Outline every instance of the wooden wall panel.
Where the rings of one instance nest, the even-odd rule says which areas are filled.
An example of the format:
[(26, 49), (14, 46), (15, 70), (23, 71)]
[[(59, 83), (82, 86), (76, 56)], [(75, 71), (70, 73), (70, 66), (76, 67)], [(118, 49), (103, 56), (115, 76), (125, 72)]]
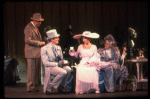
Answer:
[(94, 24), (94, 17), (93, 19), (94, 11), (94, 3), (89, 1), (90, 2), (86, 2), (86, 13), (85, 14), (86, 18), (85, 16), (86, 20), (85, 22), (87, 23), (85, 24), (86, 30), (93, 32), (95, 32), (94, 29), (95, 29)]
[(137, 28), (135, 28), (137, 32), (141, 32), (141, 2), (136, 2), (135, 7), (135, 24), (133, 25)]
[(15, 60), (16, 58), (18, 62), (18, 66), (17, 68), (19, 75), (19, 77), (23, 77), (21, 76), (26, 75), (27, 72), (26, 71), (27, 64), (24, 53), (24, 45), (25, 47), (24, 38), (24, 29), (26, 25), (25, 22), (25, 12), (24, 14), (25, 7), (25, 3), (23, 2), (16, 2), (15, 12), (16, 22), (16, 56)]
[(126, 11), (127, 13), (126, 8), (126, 3), (121, 1), (122, 2), (117, 3), (120, 5), (118, 5), (118, 9), (119, 17), (118, 15), (119, 20), (119, 24), (122, 26), (121, 29), (122, 31), (126, 26), (126, 21), (127, 23), (126, 16)]
[(110, 12), (111, 18), (110, 23), (111, 27), (110, 25), (111, 33), (115, 35), (116, 31), (115, 32), (115, 27), (117, 27), (119, 23), (119, 19), (118, 18), (119, 14), (118, 9), (118, 2), (111, 2), (110, 5), (110, 10), (111, 8)]
[(103, 27), (104, 37), (109, 34), (111, 33), (110, 30), (110, 2), (104, 1), (103, 3), (102, 1), (103, 12), (103, 16), (102, 18), (103, 22)]
[(94, 12), (93, 10), (94, 14), (93, 16), (94, 18), (93, 17), (94, 24), (95, 30), (94, 28), (95, 32), (96, 32), (100, 34), (100, 38), (102, 38), (102, 33), (103, 35), (102, 30), (102, 11), (101, 7), (102, 9), (101, 5), (102, 6), (101, 2), (96, 2), (98, 1), (94, 2)]
[(29, 19), (33, 16), (34, 12), (33, 10), (34, 4), (31, 2), (25, 2), (25, 11), (24, 9), (25, 17), (25, 25), (24, 28), (30, 21), (31, 23), (31, 19)]
[[(141, 7), (141, 13), (142, 15), (141, 16), (142, 19), (141, 19), (142, 23), (141, 23), (141, 27), (142, 27), (141, 33), (143, 35), (143, 39), (141, 40), (141, 47), (146, 47), (148, 51), (148, 37), (150, 37), (148, 36), (148, 2), (147, 1), (141, 2), (142, 5), (142, 7)], [(148, 54), (148, 53), (147, 53)], [(148, 55), (147, 56), (148, 56)]]
[(96, 47), (98, 48), (102, 47), (100, 43), (100, 40), (103, 39), (103, 35), (102, 28), (103, 24), (102, 26), (102, 8), (101, 10), (102, 6), (101, 2), (95, 1), (96, 2), (92, 2), (94, 3), (93, 6), (94, 6), (93, 9), (93, 25), (94, 29), (93, 27), (93, 32), (95, 32), (99, 34), (100, 36), (100, 38), (98, 39), (93, 39), (92, 42), (93, 43), (98, 46)]
[[(51, 26), (52, 29), (53, 24), (52, 19), (53, 15), (52, 11), (52, 7), (50, 6), (52, 6), (52, 2), (43, 2), (43, 15), (42, 15), (44, 19), (44, 22), (42, 22), (43, 29), (43, 33), (44, 33), (44, 27), (45, 28), (47, 26)], [(42, 39), (43, 38), (48, 36), (46, 34), (43, 34)]]
[(135, 12), (134, 3), (135, 2), (128, 2), (128, 14), (127, 12), (128, 18), (128, 26), (134, 28), (134, 21), (135, 23), (134, 19), (135, 21), (135, 15), (133, 14), (135, 14), (134, 10)]
[(33, 1), (32, 4), (34, 6), (33, 9), (33, 13), (41, 13), (42, 15), (42, 2), (40, 1)]
[(77, 6), (77, 2), (69, 2), (70, 6), (70, 17), (69, 15), (70, 19), (70, 23), (73, 29), (73, 33), (75, 34), (79, 34), (78, 31), (78, 17)]
[(61, 18), (61, 33), (64, 33), (65, 31), (65, 25), (66, 27), (69, 23), (69, 19), (68, 21), (69, 17), (69, 13), (68, 10), (69, 12), (68, 7), (68, 2), (61, 2), (60, 8), (61, 12), (60, 16)]
[[(137, 40), (135, 41), (137, 42), (135, 42), (137, 46), (140, 47), (139, 45), (141, 45), (141, 39), (143, 39), (140, 37), (144, 37), (142, 35), (144, 34), (141, 34), (141, 30), (142, 32), (141, 27), (141, 22), (142, 24), (141, 19), (141, 3), (140, 2), (136, 2), (135, 7), (135, 23), (134, 21), (135, 30), (138, 35), (137, 35), (139, 39)], [(139, 41), (140, 44), (137, 44)]]
[(15, 50), (16, 46), (16, 41), (17, 43), (16, 39), (16, 35), (17, 37), (16, 33), (16, 29), (15, 25), (16, 27), (15, 21), (16, 17), (15, 19), (15, 10), (16, 12), (15, 7), (15, 3), (11, 2), (8, 2), (7, 5), (7, 11), (9, 11), (9, 13), (7, 13), (7, 21), (8, 19), (7, 24), (7, 35), (9, 39), (8, 38), (8, 43), (9, 49), (8, 47), (10, 57), (13, 57), (11, 56), (16, 57), (16, 48)]
[(60, 3), (58, 2), (52, 2), (52, 7), (51, 5), (52, 11), (52, 25), (53, 23), (52, 28), (56, 29), (59, 34), (61, 33), (60, 28)]
[[(4, 33), (3, 38), (3, 49), (5, 53), (5, 54), (3, 55), (8, 55), (8, 41), (9, 37), (8, 39), (7, 26), (7, 13), (6, 13), (8, 9), (7, 8), (7, 3), (4, 3), (3, 6), (3, 10), (4, 8), (3, 13), (3, 28), (2, 29)], [(5, 52), (5, 51), (6, 51), (7, 52)]]
[(128, 35), (123, 32), (126, 30), (127, 26), (127, 14), (126, 16), (127, 11), (126, 6), (127, 8), (126, 3), (127, 2), (123, 2), (121, 1), (119, 2), (118, 3), (118, 18), (119, 20), (118, 21), (119, 25), (118, 23), (119, 29), (118, 33), (119, 32), (116, 36), (115, 34), (114, 37), (115, 37), (117, 42), (118, 42), (118, 46), (122, 47), (120, 46), (122, 46), (125, 41), (126, 43), (126, 36)]
[(86, 30), (85, 25), (85, 20), (86, 22), (85, 17), (85, 2), (78, 2), (78, 22), (79, 34), (84, 32)]
[(24, 28), (25, 24), (25, 20), (24, 22), (25, 18), (24, 15), (25, 17), (24, 8), (24, 2), (17, 2), (16, 5), (16, 10), (15, 8), (16, 12), (16, 39), (17, 37), (16, 41), (17, 47), (16, 46), (17, 53), (17, 57), (25, 59), (24, 58), (24, 44), (25, 46), (24, 41), (24, 30), (25, 26)]
[(62, 47), (65, 45), (63, 41), (65, 40), (63, 39), (66, 39), (65, 31), (65, 27), (69, 24), (69, 20), (67, 19), (69, 19), (69, 15), (68, 10), (69, 12), (68, 7), (68, 2), (61, 2), (60, 7), (60, 12), (61, 10), (60, 15), (60, 30), (61, 28), (60, 35), (60, 43), (58, 44), (62, 45)]

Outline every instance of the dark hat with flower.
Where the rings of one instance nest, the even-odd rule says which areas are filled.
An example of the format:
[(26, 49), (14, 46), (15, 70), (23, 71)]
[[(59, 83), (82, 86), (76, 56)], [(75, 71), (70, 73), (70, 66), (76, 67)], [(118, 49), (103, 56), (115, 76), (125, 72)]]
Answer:
[(111, 44), (115, 44), (116, 42), (114, 38), (110, 33), (109, 35), (107, 35), (104, 39), (104, 40), (108, 40), (110, 43)]

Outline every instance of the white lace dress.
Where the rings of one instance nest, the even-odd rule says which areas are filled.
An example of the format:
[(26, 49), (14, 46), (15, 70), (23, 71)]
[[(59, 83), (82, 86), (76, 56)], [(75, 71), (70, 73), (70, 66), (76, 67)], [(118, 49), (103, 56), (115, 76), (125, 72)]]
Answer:
[[(72, 56), (77, 56), (79, 53), (79, 55), (81, 59), (80, 63), (76, 66), (76, 90), (75, 88), (76, 94), (80, 94), (89, 92), (92, 89), (94, 89), (96, 93), (99, 93), (99, 89), (98, 84), (99, 80), (98, 69), (99, 71), (101, 67), (100, 66), (100, 58), (97, 57), (97, 49), (96, 45), (92, 45), (90, 49), (83, 49), (82, 45), (79, 45), (77, 52), (71, 53), (69, 54)], [(107, 66), (102, 63), (103, 65), (101, 66)]]

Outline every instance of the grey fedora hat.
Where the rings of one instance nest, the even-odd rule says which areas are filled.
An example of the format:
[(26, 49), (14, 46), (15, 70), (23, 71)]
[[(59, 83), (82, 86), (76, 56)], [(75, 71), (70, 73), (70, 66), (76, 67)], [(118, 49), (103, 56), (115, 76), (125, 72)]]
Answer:
[(40, 13), (37, 13), (33, 14), (33, 17), (29, 18), (36, 21), (44, 21), (44, 19), (42, 18)]

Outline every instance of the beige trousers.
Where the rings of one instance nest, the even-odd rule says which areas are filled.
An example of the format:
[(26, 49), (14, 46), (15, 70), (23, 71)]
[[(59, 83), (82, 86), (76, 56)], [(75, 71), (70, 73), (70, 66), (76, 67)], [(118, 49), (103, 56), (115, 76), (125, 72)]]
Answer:
[(41, 60), (40, 58), (29, 58), (31, 59), (27, 59), (27, 91), (29, 91), (35, 88), (35, 85), (37, 85), (41, 83), (41, 73), (39, 72), (41, 72), (40, 68), (41, 69), (40, 65), (41, 66), (40, 64)]

